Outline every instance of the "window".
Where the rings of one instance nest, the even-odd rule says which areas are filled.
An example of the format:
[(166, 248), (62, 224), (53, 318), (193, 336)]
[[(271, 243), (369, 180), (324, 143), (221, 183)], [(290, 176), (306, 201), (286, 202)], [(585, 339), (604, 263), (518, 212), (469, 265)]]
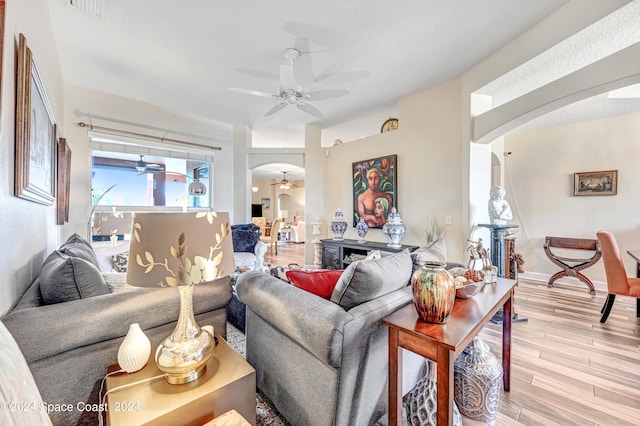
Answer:
[[(91, 181), (92, 205), (125, 207), (129, 209), (144, 207), (173, 207), (177, 208), (190, 207), (207, 208), (211, 206), (210, 175), (210, 163), (205, 161), (191, 160), (134, 154), (93, 150), (92, 155), (92, 176)], [(188, 186), (196, 179), (207, 187), (207, 195), (198, 197), (188, 195)]]

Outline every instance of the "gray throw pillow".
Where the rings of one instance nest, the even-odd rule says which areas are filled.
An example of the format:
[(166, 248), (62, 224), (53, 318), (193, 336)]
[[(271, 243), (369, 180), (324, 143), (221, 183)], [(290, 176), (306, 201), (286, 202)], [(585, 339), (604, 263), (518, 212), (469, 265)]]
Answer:
[(102, 275), (96, 266), (80, 257), (70, 257), (59, 251), (54, 251), (44, 262), (39, 276), (42, 299), (45, 304), (54, 304), (110, 293), (109, 289)]
[(98, 268), (99, 268), (97, 257), (93, 248), (89, 242), (76, 233), (75, 233), (69, 237), (66, 242), (61, 245), (59, 249), (60, 252), (70, 257), (76, 257), (81, 258), (91, 263)]
[(412, 261), (408, 249), (404, 251), (377, 259), (371, 259), (355, 261), (346, 268), (337, 283), (330, 300), (346, 309), (350, 309), (355, 306), (397, 290), (407, 285), (412, 274)]

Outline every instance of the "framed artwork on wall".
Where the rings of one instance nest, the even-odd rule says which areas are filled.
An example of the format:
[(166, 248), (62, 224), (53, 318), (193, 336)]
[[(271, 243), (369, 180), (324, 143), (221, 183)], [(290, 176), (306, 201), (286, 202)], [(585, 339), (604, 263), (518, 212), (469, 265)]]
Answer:
[(270, 207), (270, 198), (262, 198), (261, 201), (262, 206), (263, 210), (268, 210)]
[(353, 214), (353, 227), (359, 222), (360, 218), (364, 218), (370, 228), (382, 228), (386, 222), (392, 207), (397, 207), (397, 155), (391, 155), (352, 163), (354, 213)]
[(607, 195), (616, 195), (617, 193), (618, 170), (609, 170), (607, 171), (584, 172), (574, 173), (574, 196), (580, 196)]
[(16, 129), (15, 152), (15, 185), (14, 192), (16, 196), (31, 201), (47, 205), (52, 205), (55, 197), (56, 185), (55, 186), (56, 126), (52, 108), (26, 42), (24, 35), (20, 33), (17, 60), (16, 95)]
[(60, 138), (58, 142), (57, 159), (57, 198), (56, 202), (57, 214), (57, 224), (62, 225), (69, 220), (69, 204), (70, 186), (71, 152), (65, 138)]

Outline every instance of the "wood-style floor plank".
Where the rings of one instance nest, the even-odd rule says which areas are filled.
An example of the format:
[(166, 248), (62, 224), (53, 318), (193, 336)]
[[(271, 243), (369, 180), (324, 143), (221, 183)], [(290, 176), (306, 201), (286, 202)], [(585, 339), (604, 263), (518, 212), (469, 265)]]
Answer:
[[(592, 297), (585, 287), (558, 284), (548, 289), (546, 284), (520, 280), (515, 292), (514, 307), (519, 315), (528, 317), (528, 322), (512, 323), (512, 349), (511, 392), (501, 394), (498, 413), (495, 424), (499, 426), (547, 426), (551, 425), (610, 426), (640, 425), (640, 319), (636, 318), (635, 299), (618, 296), (606, 324), (600, 324), (601, 311), (606, 295), (602, 290)], [(282, 244), (278, 256), (267, 256), (267, 261), (274, 265), (303, 264), (304, 244)], [(501, 354), (502, 334), (501, 325), (490, 324), (479, 334), (498, 358)]]

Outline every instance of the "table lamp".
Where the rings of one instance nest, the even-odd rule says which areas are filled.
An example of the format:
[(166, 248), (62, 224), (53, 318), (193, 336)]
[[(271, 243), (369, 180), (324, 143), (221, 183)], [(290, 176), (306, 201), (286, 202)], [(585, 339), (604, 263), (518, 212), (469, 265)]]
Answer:
[(136, 213), (133, 223), (133, 229), (127, 273), (127, 283), (134, 286), (148, 287), (163, 286), (179, 288), (180, 297), (180, 311), (177, 324), (171, 335), (162, 341), (156, 351), (155, 360), (159, 369), (166, 374), (167, 382), (174, 384), (179, 384), (191, 382), (201, 376), (214, 347), (213, 334), (199, 327), (194, 316), (192, 298), (194, 285), (203, 282), (214, 281), (230, 275), (234, 270), (233, 248), (228, 213), (204, 212), (192, 213)]

